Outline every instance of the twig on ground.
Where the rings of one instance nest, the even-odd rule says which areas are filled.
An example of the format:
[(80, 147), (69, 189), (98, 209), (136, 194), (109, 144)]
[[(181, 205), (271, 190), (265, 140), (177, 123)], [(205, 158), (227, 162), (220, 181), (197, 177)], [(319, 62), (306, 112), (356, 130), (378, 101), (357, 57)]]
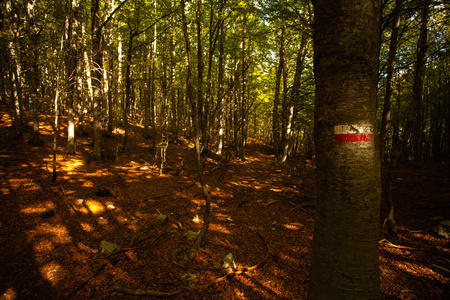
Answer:
[(431, 266), (436, 268), (442, 271), (444, 271), (448, 273), (449, 274), (450, 274), (450, 270), (441, 266), (434, 264), (431, 265)]
[(168, 197), (176, 194), (179, 192), (174, 192), (167, 194), (163, 195), (150, 197), (149, 199), (158, 199)]
[(305, 212), (309, 212), (304, 208), (302, 207), (304, 206), (298, 205), (297, 205), (291, 201), (288, 202), (293, 205), (294, 206), (296, 206), (290, 210), (288, 211), (291, 212), (296, 209), (299, 208)]

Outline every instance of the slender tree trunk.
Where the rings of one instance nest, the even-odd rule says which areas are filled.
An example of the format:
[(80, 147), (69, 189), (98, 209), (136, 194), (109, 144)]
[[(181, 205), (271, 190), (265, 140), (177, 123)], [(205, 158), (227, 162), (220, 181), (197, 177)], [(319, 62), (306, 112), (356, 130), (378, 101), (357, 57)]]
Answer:
[(387, 64), (386, 79), (386, 91), (384, 99), (384, 104), (380, 128), (380, 155), (381, 163), (383, 164), (385, 160), (384, 155), (386, 143), (386, 134), (388, 130), (390, 121), (391, 109), (392, 98), (393, 92), (393, 88), (394, 80), (393, 75), (394, 69), (393, 71), (394, 64), (398, 43), (398, 34), (400, 26), (402, 6), (403, 0), (396, 0), (392, 26), (390, 45)]
[[(384, 223), (387, 225), (389, 233), (393, 238), (398, 238), (395, 220), (394, 219), (394, 203), (392, 197), (392, 183), (394, 179), (394, 171), (401, 156), (401, 152), (407, 145), (407, 141), (414, 127), (414, 120), (418, 113), (419, 104), (422, 102), (423, 78), (424, 60), (426, 49), (426, 36), (429, 5), (429, 0), (426, 0), (422, 12), (422, 23), (420, 31), (420, 35), (418, 45), (418, 51), (417, 60), (415, 68), (415, 73), (413, 91), (413, 95), (407, 119), (403, 129), (402, 135), (398, 138), (399, 130), (397, 129), (394, 135), (393, 140), (391, 160), (389, 165), (387, 177), (384, 186), (384, 196), (388, 205), (388, 216)], [(398, 106), (397, 113), (400, 109), (400, 102), (398, 99)], [(398, 123), (399, 116), (397, 116), (397, 121)]]
[(284, 163), (287, 159), (292, 142), (292, 136), (294, 125), (294, 118), (297, 113), (300, 96), (300, 85), (301, 77), (304, 67), (304, 63), (307, 52), (307, 40), (308, 36), (305, 30), (302, 33), (301, 45), (297, 54), (295, 75), (289, 100), (289, 111), (287, 115), (286, 125), (283, 130), (283, 134), (285, 137), (285, 142), (282, 153), (281, 162)]
[(123, 143), (122, 147), (122, 151), (125, 151), (127, 144), (128, 139), (129, 129), (128, 117), (130, 108), (131, 86), (131, 64), (133, 45), (133, 41), (135, 34), (132, 30), (129, 37), (125, 69), (126, 69), (125, 74), (125, 82), (126, 86), (125, 93), (125, 98), (123, 110), (123, 116), (124, 128), (125, 130)]
[[(380, 161), (382, 165), (385, 160), (384, 156), (386, 143), (386, 136), (390, 121), (392, 97), (393, 93), (393, 86), (394, 82), (393, 71), (394, 62), (398, 43), (398, 35), (401, 19), (402, 4), (403, 0), (396, 0), (396, 6), (394, 12), (390, 45), (387, 66), (386, 91), (384, 99), (384, 104), (380, 128)], [(385, 180), (383, 183), (383, 199), (386, 204), (388, 209), (387, 222), (388, 229), (390, 236), (396, 239), (398, 238), (394, 217), (394, 205), (391, 192), (392, 188), (392, 184), (394, 177), (395, 160), (390, 159), (387, 175)]]
[(13, 127), (13, 137), (18, 137), (22, 135), (23, 125), (23, 101), (21, 89), (20, 78), (20, 68), (18, 55), (19, 55), (14, 43), (10, 42), (9, 47), (10, 56), (9, 54), (10, 62), (9, 61), (10, 86), (10, 96), (14, 104)]
[(315, 131), (314, 135), (316, 150), (318, 203), (314, 234), (311, 281), (308, 299), (381, 299), (378, 242), (379, 211), (381, 195), (380, 168), (376, 113), (378, 57), (380, 20), (380, 1), (364, 0), (343, 0), (335, 1), (315, 0), (314, 5), (314, 66), (316, 86), (315, 103)]
[(114, 66), (114, 60), (112, 54), (113, 53), (110, 53), (109, 58), (109, 70), (107, 78), (108, 82), (107, 96), (108, 110), (108, 123), (107, 132), (112, 135), (114, 118), (113, 113), (113, 76), (112, 76), (114, 69), (113, 64)]
[(284, 68), (285, 60), (284, 54), (285, 32), (285, 26), (283, 25), (282, 27), (280, 40), (279, 59), (278, 67), (276, 75), (275, 92), (274, 98), (273, 113), (273, 125), (272, 127), (275, 161), (279, 161), (280, 157), (279, 153), (280, 145), (279, 122), (279, 118), (278, 113), (279, 115), (280, 92), (281, 80)]
[(145, 79), (144, 96), (144, 136), (147, 140), (150, 136), (149, 132), (150, 118), (150, 105), (151, 73), (151, 64), (147, 61), (147, 57), (146, 55), (144, 62), (144, 66), (149, 66), (147, 70), (143, 72), (144, 74)]
[(58, 135), (59, 117), (59, 88), (59, 84), (57, 84), (55, 95), (54, 106), (55, 113), (54, 124), (53, 145), (53, 158), (52, 162), (53, 162), (52, 178), (52, 182), (55, 183), (57, 179), (57, 145), (58, 147), (57, 140)]
[(197, 87), (196, 85), (197, 93), (197, 103), (200, 131), (200, 146), (202, 150), (206, 139), (206, 131), (207, 125), (206, 123), (207, 119), (206, 115), (208, 112), (206, 111), (207, 107), (206, 106), (207, 104), (204, 100), (203, 82), (204, 72), (204, 65), (203, 46), (202, 37), (203, 33), (202, 22), (202, 0), (196, 0), (196, 9), (195, 7), (196, 14), (197, 36)]
[(93, 157), (97, 160), (101, 160), (102, 138), (102, 119), (101, 121), (102, 113), (102, 100), (101, 89), (102, 79), (103, 57), (101, 46), (101, 38), (102, 40), (101, 30), (98, 13), (99, 9), (99, 0), (93, 0), (91, 4), (91, 16), (92, 48), (92, 61), (93, 65), (91, 81), (93, 92), (93, 108), (94, 130), (94, 144)]
[(175, 45), (174, 41), (175, 31), (175, 23), (173, 14), (170, 19), (171, 25), (170, 39), (169, 43), (170, 49), (170, 70), (169, 77), (170, 75), (169, 84), (169, 88), (170, 98), (172, 109), (172, 120), (171, 124), (172, 136), (173, 141), (178, 141), (178, 133), (179, 129), (178, 125), (179, 113), (178, 115), (179, 109), (178, 111), (179, 106), (177, 104), (177, 100), (175, 96)]
[(66, 74), (67, 93), (66, 96), (66, 105), (68, 120), (68, 136), (66, 154), (72, 155), (75, 154), (75, 137), (74, 106), (74, 99), (75, 95), (77, 59), (77, 51), (74, 39), (74, 26), (76, 27), (77, 20), (75, 18), (76, 13), (74, 12), (76, 3), (71, 0), (68, 0), (67, 7), (68, 5), (68, 15), (66, 21), (67, 29), (65, 47), (66, 46), (65, 56)]
[(424, 125), (423, 116), (423, 87), (425, 63), (425, 55), (428, 47), (427, 40), (429, 7), (430, 0), (426, 0), (423, 5), (421, 25), (419, 38), (417, 48), (417, 58), (414, 81), (412, 101), (416, 107), (414, 123), (413, 127), (414, 139), (413, 151), (414, 153), (414, 165), (417, 167), (423, 167), (423, 129)]
[[(279, 155), (278, 162), (284, 162), (287, 157), (287, 151), (289, 146), (287, 133), (288, 129), (288, 121), (290, 113), (291, 107), (290, 102), (289, 104), (287, 95), (288, 90), (287, 86), (288, 74), (288, 69), (286, 61), (283, 67), (282, 77), (283, 87), (282, 97), (282, 101), (281, 108), (282, 106), (281, 117), (281, 126), (279, 151)], [(286, 158), (283, 157), (286, 148)], [(286, 45), (286, 48), (289, 48), (289, 45)], [(285, 55), (286, 57), (286, 52)], [(292, 112), (293, 114), (293, 109)]]
[(40, 82), (40, 77), (38, 63), (38, 56), (39, 58), (38, 49), (38, 42), (35, 36), (32, 54), (30, 72), (30, 84), (32, 101), (33, 119), (33, 131), (32, 136), (30, 141), (32, 144), (39, 145), (42, 143), (40, 132), (39, 120), (40, 100), (39, 90)]
[[(150, 55), (151, 65), (151, 97), (151, 108), (152, 130), (152, 151), (155, 152), (156, 150), (156, 105), (155, 101), (156, 93), (156, 88), (155, 84), (156, 76), (156, 61), (157, 43), (156, 39), (157, 35), (157, 29), (156, 24), (153, 33), (153, 38), (152, 47)], [(156, 0), (154, 2), (154, 8), (156, 14)]]
[[(55, 183), (57, 179), (57, 149), (58, 145), (57, 142), (59, 131), (58, 129), (59, 125), (60, 103), (59, 97), (60, 89), (60, 72), (61, 67), (59, 62), (57, 66), (56, 83), (56, 87), (54, 103), (54, 112), (53, 145), (53, 158), (52, 163), (53, 161), (52, 176), (52, 183)], [(64, 48), (64, 38), (61, 38), (60, 54), (62, 53)]]
[(224, 46), (225, 32), (223, 22), (220, 28), (219, 52), (218, 65), (219, 63), (218, 70), (218, 92), (217, 97), (219, 113), (218, 115), (219, 129), (219, 138), (218, 149), (217, 154), (221, 156), (222, 152), (224, 141), (225, 119), (224, 112), (225, 114), (224, 103), (224, 98), (223, 100), (224, 94)]
[(245, 154), (247, 135), (247, 76), (248, 64), (246, 55), (247, 47), (246, 38), (247, 40), (247, 15), (244, 11), (243, 29), (242, 52), (241, 56), (242, 66), (241, 64), (242, 69), (241, 74), (242, 72), (242, 85), (240, 107), (241, 111), (240, 112), (240, 119), (239, 128), (241, 132), (240, 134), (239, 149), (239, 157), (241, 161), (246, 161)]
[(192, 62), (191, 49), (187, 26), (187, 22), (185, 12), (185, 4), (184, 0), (181, 0), (182, 19), (183, 35), (184, 33), (187, 61), (187, 69), (186, 80), (188, 101), (190, 101), (192, 109), (192, 119), (194, 124), (196, 157), (196, 163), (202, 189), (202, 192), (205, 199), (205, 203), (204, 222), (202, 228), (195, 241), (191, 249), (197, 249), (201, 246), (210, 223), (210, 210), (211, 200), (207, 190), (203, 172), (203, 167), (201, 161), (201, 155), (200, 136), (201, 136), (199, 112), (199, 104), (195, 102), (192, 79)]

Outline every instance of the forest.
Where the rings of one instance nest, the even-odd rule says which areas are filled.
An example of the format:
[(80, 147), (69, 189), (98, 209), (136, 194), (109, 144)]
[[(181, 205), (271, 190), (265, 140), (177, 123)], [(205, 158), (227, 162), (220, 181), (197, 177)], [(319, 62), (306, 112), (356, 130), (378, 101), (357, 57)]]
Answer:
[(450, 281), (450, 0), (8, 0), (0, 2), (0, 267), (0, 299), (449, 299)]

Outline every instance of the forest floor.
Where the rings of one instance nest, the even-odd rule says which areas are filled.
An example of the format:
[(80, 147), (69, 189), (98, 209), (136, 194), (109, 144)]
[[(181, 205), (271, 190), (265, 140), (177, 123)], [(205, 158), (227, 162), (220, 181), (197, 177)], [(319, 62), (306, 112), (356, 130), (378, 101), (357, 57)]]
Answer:
[[(127, 150), (114, 160), (114, 149), (122, 143), (122, 131), (115, 130), (113, 136), (104, 138), (105, 156), (111, 160), (97, 162), (92, 160), (92, 135), (77, 137), (77, 151), (75, 155), (65, 155), (66, 135), (66, 117), (60, 120), (63, 128), (58, 139), (57, 162), (58, 176), (56, 184), (51, 184), (52, 156), (52, 116), (44, 117), (40, 126), (44, 142), (40, 147), (27, 144), (29, 130), (18, 140), (7, 139), (11, 118), (7, 112), (0, 121), (0, 254), (0, 299), (136, 299), (128, 292), (159, 296), (157, 292), (174, 292), (170, 299), (305, 299), (308, 290), (315, 209), (315, 162), (299, 157), (284, 165), (275, 163), (271, 148), (255, 141), (249, 141), (245, 163), (230, 155), (213, 155), (205, 161), (205, 175), (212, 201), (211, 222), (203, 248), (189, 252), (192, 241), (187, 239), (185, 234), (190, 231), (197, 232), (202, 226), (204, 203), (195, 166), (193, 145), (183, 137), (168, 146), (164, 167), (161, 174), (161, 156), (149, 152), (151, 141), (144, 138), (142, 125), (132, 125)], [(450, 166), (448, 161), (443, 164), (428, 162), (420, 170), (406, 165), (398, 168), (394, 185), (395, 211), (400, 240), (388, 240), (386, 229), (380, 224), (380, 259), (382, 292), (385, 299), (450, 299), (450, 245), (447, 239), (436, 238), (431, 229), (441, 221), (450, 219)], [(224, 278), (228, 271), (222, 268), (222, 259), (229, 253), (233, 253), (238, 271)], [(104, 249), (116, 245), (121, 249), (111, 254), (100, 251), (102, 243)], [(161, 221), (162, 213), (169, 218)]]

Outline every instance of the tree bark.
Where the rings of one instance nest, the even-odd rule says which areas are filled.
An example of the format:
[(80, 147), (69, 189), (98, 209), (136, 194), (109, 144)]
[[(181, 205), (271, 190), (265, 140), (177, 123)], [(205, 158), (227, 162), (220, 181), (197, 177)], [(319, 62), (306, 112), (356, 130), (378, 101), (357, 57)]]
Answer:
[(314, 137), (316, 149), (318, 203), (313, 244), (312, 268), (309, 299), (381, 299), (378, 242), (379, 210), (381, 194), (380, 168), (376, 113), (376, 103), (380, 16), (380, 2), (375, 0), (345, 0), (335, 1), (315, 0), (314, 5), (314, 66), (316, 86), (315, 103), (315, 128)]

